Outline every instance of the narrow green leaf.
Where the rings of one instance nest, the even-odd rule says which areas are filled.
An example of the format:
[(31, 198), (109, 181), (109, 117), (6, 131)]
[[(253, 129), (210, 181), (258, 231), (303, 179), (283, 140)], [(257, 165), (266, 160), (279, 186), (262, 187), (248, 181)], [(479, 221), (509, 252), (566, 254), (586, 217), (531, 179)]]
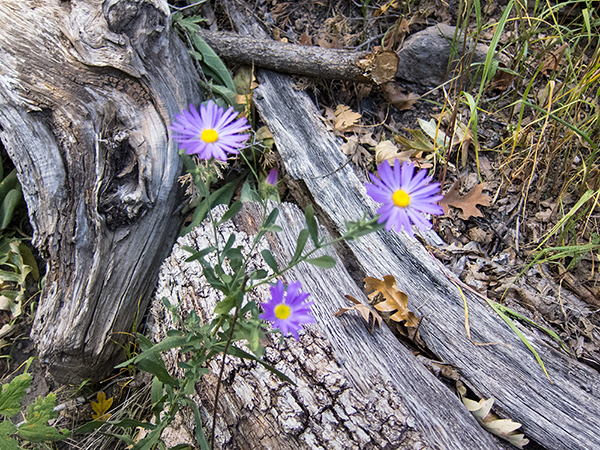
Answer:
[(274, 367), (263, 361), (257, 358), (253, 355), (239, 348), (234, 346), (230, 346), (227, 353), (234, 356), (245, 359), (256, 361), (268, 370), (278, 376), (282, 380), (287, 382), (295, 386), (296, 385), (291, 379), (281, 372)]
[(293, 257), (292, 258), (292, 263), (298, 261), (305, 247), (309, 234), (308, 230), (307, 229), (303, 229), (300, 233), (298, 239), (296, 249)]
[(311, 203), (306, 207), (305, 214), (305, 218), (308, 230), (311, 238), (317, 248), (319, 243), (318, 240), (318, 228), (316, 220), (314, 216), (314, 209)]
[(233, 204), (232, 204), (228, 211), (224, 214), (217, 224), (217, 226), (218, 226), (226, 222), (232, 218), (237, 214), (239, 213), (243, 206), (242, 202), (237, 202)]
[(235, 92), (235, 86), (232, 78), (228, 70), (222, 61), (210, 46), (198, 35), (194, 34), (192, 37), (193, 43), (197, 51), (199, 51), (203, 56), (202, 64), (207, 66), (213, 74), (213, 78), (220, 84), (226, 87), (233, 92)]
[(9, 191), (4, 199), (0, 208), (0, 231), (6, 229), (11, 222), (14, 210), (19, 204), (23, 199), (22, 192), (19, 185), (19, 189), (14, 189)]
[(197, 404), (194, 402), (192, 405), (194, 417), (196, 425), (196, 431), (195, 429), (197, 443), (200, 445), (201, 450), (210, 450), (210, 447), (206, 439), (203, 428), (201, 418)]
[(182, 249), (192, 253), (192, 256), (188, 257), (185, 262), (189, 262), (202, 259), (207, 255), (211, 253), (216, 250), (216, 248), (211, 246), (211, 247), (206, 248), (199, 251), (197, 251), (191, 248), (192, 247), (183, 246)]
[(336, 260), (332, 257), (327, 255), (323, 255), (323, 256), (306, 260), (306, 262), (307, 262), (316, 266), (324, 268), (331, 268), (335, 266), (336, 264)]
[(276, 261), (271, 252), (267, 249), (266, 249), (261, 252), (262, 257), (270, 268), (276, 273), (279, 271), (278, 266)]
[(164, 365), (156, 362), (150, 359), (143, 359), (136, 364), (142, 370), (151, 374), (155, 376), (162, 382), (171, 386), (177, 387), (179, 384), (178, 380), (170, 376)]

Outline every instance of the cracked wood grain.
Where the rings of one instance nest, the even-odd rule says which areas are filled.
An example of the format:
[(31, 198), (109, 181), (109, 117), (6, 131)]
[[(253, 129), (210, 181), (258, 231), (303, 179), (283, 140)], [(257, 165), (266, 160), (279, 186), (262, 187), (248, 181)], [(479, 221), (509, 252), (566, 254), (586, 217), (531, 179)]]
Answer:
[(18, 171), (34, 232), (34, 242), (47, 264), (47, 276), (32, 330), (42, 362), (59, 383), (76, 383), (85, 378), (99, 379), (114, 368), (115, 360), (124, 357), (117, 343), (128, 332), (139, 307), (145, 310), (159, 265), (175, 238), (180, 219), (174, 212), (180, 197), (177, 180), (182, 168), (176, 144), (168, 138), (169, 118), (193, 101), (201, 100), (188, 52), (171, 33), (169, 7), (164, 0), (143, 0), (138, 2), (85, 0), (75, 2), (7, 0), (0, 2), (0, 138)]
[[(337, 308), (349, 305), (343, 294), (350, 294), (366, 303), (366, 296), (349, 275), (334, 251), (329, 251), (339, 261), (335, 268), (325, 270), (306, 264), (299, 265), (286, 273), (284, 281), (299, 280), (314, 302), (313, 310), (317, 323), (306, 327), (299, 342), (289, 337), (282, 342), (267, 336), (263, 342), (266, 347), (265, 360), (294, 380), (296, 387), (285, 383), (256, 363), (228, 357), (217, 425), (217, 440), (221, 449), (381, 449), (387, 448), (442, 449), (504, 448), (493, 437), (481, 429), (456, 396), (420, 364), (386, 327), (370, 335), (365, 323), (356, 315), (332, 317)], [(156, 299), (151, 307), (154, 339), (162, 339), (174, 324), (160, 299), (164, 297), (177, 304), (182, 317), (194, 310), (205, 322), (219, 297), (204, 280), (199, 262), (184, 262), (189, 254), (180, 248), (185, 245), (199, 249), (213, 244), (211, 226), (197, 228), (178, 240), (171, 255), (162, 265)], [(277, 224), (283, 228), (282, 232), (267, 237), (255, 253), (269, 247), (281, 266), (294, 254), (297, 236), (304, 224), (303, 213), (294, 205), (282, 203)], [(242, 214), (219, 228), (219, 237), (222, 246), (232, 232), (236, 237), (236, 244), (248, 249), (260, 218), (260, 208), (247, 203)], [(197, 401), (202, 408), (205, 422), (210, 427), (219, 359), (210, 365), (211, 371), (196, 387)], [(174, 350), (164, 355), (171, 372), (180, 372), (176, 365), (181, 356)], [(267, 268), (258, 255), (250, 263), (250, 268)], [(264, 286), (254, 299), (265, 302), (270, 294)], [(193, 420), (189, 411), (183, 420), (193, 430)], [(177, 445), (180, 441), (171, 441), (168, 445)]]

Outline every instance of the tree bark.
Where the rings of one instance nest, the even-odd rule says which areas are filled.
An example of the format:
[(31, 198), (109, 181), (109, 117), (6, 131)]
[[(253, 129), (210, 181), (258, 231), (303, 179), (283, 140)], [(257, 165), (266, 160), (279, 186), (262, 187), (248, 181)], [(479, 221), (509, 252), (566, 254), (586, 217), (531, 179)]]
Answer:
[(175, 238), (180, 222), (176, 209), (180, 196), (177, 180), (182, 168), (176, 145), (167, 135), (171, 117), (190, 102), (199, 102), (200, 96), (186, 48), (171, 34), (169, 8), (165, 0), (123, 0), (37, 1), (7, 0), (0, 3), (0, 136), (18, 171), (34, 232), (34, 243), (47, 263), (47, 274), (32, 332), (43, 364), (57, 382), (66, 383), (88, 378), (98, 379), (111, 371), (115, 361), (123, 356), (118, 344), (130, 330), (134, 317), (144, 313), (162, 258)]
[(315, 77), (326, 79), (334, 79), (364, 83), (383, 84), (394, 80), (398, 67), (399, 59), (396, 53), (392, 51), (368, 52), (360, 52), (342, 49), (329, 49), (316, 46), (300, 45), (280, 42), (269, 39), (263, 39), (226, 32), (215, 32), (207, 30), (200, 30), (199, 34), (223, 60), (237, 64), (242, 64), (265, 68), (285, 73)]
[[(338, 260), (336, 267), (326, 270), (304, 263), (285, 273), (284, 282), (300, 281), (304, 292), (310, 292), (317, 324), (306, 326), (299, 342), (290, 337), (282, 342), (267, 335), (261, 342), (266, 346), (265, 360), (292, 379), (296, 386), (283, 382), (261, 366), (251, 362), (228, 357), (218, 402), (216, 449), (274, 449), (278, 450), (424, 448), (444, 450), (500, 449), (508, 447), (482, 429), (456, 396), (428, 371), (398, 340), (386, 326), (370, 334), (368, 325), (355, 312), (338, 317), (332, 316), (338, 309), (350, 306), (344, 295), (349, 294), (367, 304), (367, 298), (348, 273), (335, 251), (331, 249), (326, 253)], [(211, 225), (205, 225), (180, 238), (161, 269), (156, 297), (151, 309), (154, 339), (163, 339), (169, 329), (177, 326), (161, 300), (163, 296), (179, 306), (180, 317), (185, 317), (194, 310), (204, 322), (212, 320), (210, 314), (220, 297), (205, 281), (200, 263), (184, 261), (189, 255), (181, 246), (203, 249), (214, 244)], [(250, 262), (251, 267), (270, 270), (258, 255), (266, 247), (273, 253), (280, 267), (287, 265), (294, 253), (299, 232), (304, 226), (304, 215), (296, 205), (281, 204), (277, 223), (284, 230), (262, 240)], [(235, 245), (249, 250), (261, 219), (261, 208), (254, 204), (246, 204), (241, 214), (218, 229), (221, 249), (231, 233), (235, 235)], [(220, 356), (210, 364), (211, 371), (196, 386), (196, 400), (201, 410), (206, 433), (210, 434), (216, 384), (221, 362)], [(176, 363), (186, 358), (173, 350), (164, 356), (170, 372), (181, 372)], [(191, 410), (182, 410), (183, 422), (190, 435), (195, 422)], [(268, 301), (269, 291), (263, 286), (253, 298), (260, 302)], [(168, 448), (184, 442), (179, 439), (167, 441)], [(328, 234), (321, 226), (321, 237)]]

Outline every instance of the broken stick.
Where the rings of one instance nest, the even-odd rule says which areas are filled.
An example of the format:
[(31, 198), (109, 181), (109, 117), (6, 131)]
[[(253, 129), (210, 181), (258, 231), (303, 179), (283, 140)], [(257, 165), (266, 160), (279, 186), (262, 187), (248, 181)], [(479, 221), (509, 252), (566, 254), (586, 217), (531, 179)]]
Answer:
[(329, 79), (333, 79), (366, 83), (383, 84), (393, 80), (398, 68), (399, 58), (394, 51), (360, 52), (343, 49), (329, 49), (315, 46), (299, 45), (264, 39), (259, 39), (228, 32), (214, 32), (207, 30), (200, 30), (199, 35), (223, 60), (234, 63), (246, 65), (251, 65), (280, 72)]

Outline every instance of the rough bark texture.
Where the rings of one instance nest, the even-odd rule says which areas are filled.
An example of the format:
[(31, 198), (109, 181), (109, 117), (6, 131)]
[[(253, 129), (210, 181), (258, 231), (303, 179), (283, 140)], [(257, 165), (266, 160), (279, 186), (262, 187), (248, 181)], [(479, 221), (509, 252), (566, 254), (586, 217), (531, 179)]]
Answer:
[[(410, 308), (419, 312), (424, 318), (420, 334), (430, 348), (441, 360), (458, 367), (466, 382), (478, 396), (496, 398), (495, 409), (501, 415), (523, 424), (523, 432), (548, 448), (566, 450), (600, 448), (600, 436), (597, 431), (597, 424), (600, 419), (600, 376), (598, 372), (570, 357), (558, 348), (549, 346), (535, 333), (527, 329), (522, 330), (543, 360), (552, 382), (545, 375), (532, 354), (509, 327), (487, 305), (483, 300), (467, 291), (460, 291), (446, 276), (436, 261), (419, 242), (406, 235), (382, 231), (349, 243), (350, 252), (342, 258), (359, 274), (381, 278), (388, 274), (394, 275), (400, 289), (408, 295)], [(290, 178), (307, 187), (311, 201), (321, 213), (322, 222), (329, 224), (332, 231), (344, 229), (344, 220), (361, 218), (366, 210), (374, 214), (378, 206), (365, 194), (364, 182), (355, 172), (340, 149), (341, 144), (325, 127), (318, 111), (306, 93), (294, 89), (289, 77), (269, 71), (258, 71), (259, 87), (255, 90), (254, 99), (259, 112), (271, 131)], [(264, 37), (262, 30), (247, 16), (230, 7), (229, 12), (242, 33), (250, 33), (257, 37)], [(468, 304), (472, 340), (481, 343), (502, 343), (495, 345), (476, 345), (468, 339), (465, 329), (465, 300)]]
[(0, 136), (18, 171), (34, 232), (34, 243), (46, 261), (48, 272), (33, 330), (41, 360), (58, 382), (70, 382), (89, 377), (97, 379), (113, 368), (121, 332), (129, 331), (135, 313), (144, 311), (162, 258), (172, 243), (179, 226), (177, 180), (181, 167), (176, 145), (167, 136), (171, 116), (192, 101), (200, 99), (185, 47), (171, 34), (168, 4), (161, 0), (112, 0), (42, 1), (8, 0), (0, 2)]
[(222, 59), (233, 63), (251, 65), (290, 74), (311, 76), (323, 79), (333, 79), (381, 84), (393, 81), (398, 69), (399, 59), (396, 53), (389, 51), (385, 51), (370, 53), (339, 49), (329, 49), (316, 46), (308, 46), (284, 43), (268, 39), (261, 39), (225, 32), (217, 32), (202, 30), (198, 33), (213, 49)]
[[(314, 302), (313, 310), (317, 323), (306, 328), (299, 342), (289, 337), (282, 343), (270, 337), (262, 340), (267, 349), (265, 360), (294, 380), (296, 386), (283, 382), (259, 365), (228, 357), (219, 404), (217, 427), (217, 448), (226, 449), (399, 449), (495, 449), (504, 447), (481, 428), (454, 394), (438, 380), (384, 327), (370, 335), (367, 326), (357, 314), (333, 317), (338, 308), (349, 306), (344, 294), (349, 294), (366, 303), (366, 296), (349, 275), (332, 249), (328, 254), (339, 260), (335, 268), (324, 270), (308, 264), (300, 264), (284, 276), (289, 281), (299, 280)], [(206, 311), (212, 311), (219, 296), (206, 284), (199, 262), (184, 262), (189, 254), (180, 248), (185, 245), (200, 249), (212, 245), (212, 227), (199, 227), (180, 239), (161, 269), (157, 297), (151, 309), (154, 320), (154, 338), (164, 338), (173, 321), (160, 299), (164, 297), (178, 303), (182, 318), (194, 309), (204, 321), (211, 320)], [(281, 204), (277, 223), (284, 231), (268, 237), (256, 252), (269, 247), (281, 266), (290, 260), (294, 252), (298, 234), (304, 225), (304, 215), (295, 205)], [(248, 203), (241, 215), (219, 228), (220, 246), (224, 244), (230, 234), (236, 234), (235, 246), (242, 245), (247, 251), (258, 228), (260, 209)], [(196, 385), (197, 400), (209, 430), (212, 415), (216, 380), (220, 365), (220, 359), (211, 364), (212, 372)], [(172, 351), (165, 358), (172, 372), (178, 371), (176, 364), (183, 357)], [(183, 422), (193, 431), (194, 423), (191, 411), (183, 411)], [(270, 293), (264, 286), (257, 294), (257, 301), (266, 301)], [(251, 263), (251, 267), (268, 269), (258, 255)], [(180, 438), (168, 442), (171, 446), (183, 442)]]

